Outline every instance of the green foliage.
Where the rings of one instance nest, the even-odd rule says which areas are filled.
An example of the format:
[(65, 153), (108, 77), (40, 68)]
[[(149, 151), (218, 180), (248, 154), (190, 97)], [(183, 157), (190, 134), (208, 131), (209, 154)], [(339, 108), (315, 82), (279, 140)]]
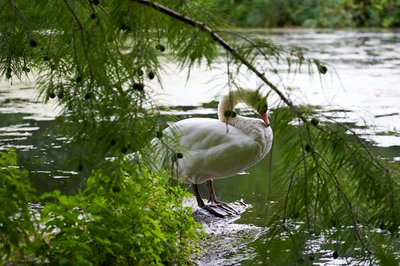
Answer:
[(190, 208), (182, 207), (182, 200), (187, 194), (183, 188), (169, 185), (169, 176), (149, 172), (143, 168), (115, 163), (105, 168), (114, 167), (114, 172), (109, 175), (102, 174), (102, 170), (95, 171), (88, 179), (85, 190), (75, 195), (66, 196), (57, 191), (42, 195), (40, 200), (45, 200), (44, 207), (36, 210), (36, 216), (41, 216), (40, 221), (35, 219), (34, 213), (28, 209), (28, 204), (34, 201), (33, 191), (27, 182), (27, 172), (17, 168), (15, 153), (0, 152), (1, 175), (0, 198), (3, 204), (0, 210), (0, 262), (64, 265), (143, 265), (188, 264), (196, 246), (198, 224), (192, 217)]
[[(89, 181), (81, 183), (85, 191), (71, 196), (66, 196), (55, 193), (51, 198), (58, 204), (46, 203), (42, 217), (48, 226), (43, 236), (36, 236), (38, 247), (30, 248), (28, 256), (39, 258), (41, 262), (83, 264), (181, 264), (187, 261), (195, 248), (193, 242), (196, 238), (195, 223), (189, 210), (180, 207), (183, 195), (182, 188), (168, 186), (168, 176), (147, 173), (144, 166), (149, 160), (144, 148), (159, 130), (159, 117), (152, 101), (153, 86), (159, 86), (160, 56), (174, 57), (184, 67), (205, 61), (209, 64), (217, 54), (215, 44), (210, 41), (210, 36), (197, 28), (166, 15), (146, 5), (147, 1), (77, 1), (65, 0), (45, 1), (6, 1), (0, 11), (0, 73), (11, 82), (25, 75), (37, 74), (40, 93), (44, 100), (56, 99), (64, 109), (63, 117), (65, 133), (70, 145), (81, 147), (71, 167)], [(193, 1), (159, 1), (171, 9), (194, 18), (200, 18), (205, 22), (213, 22)], [(15, 241), (0, 246), (6, 249), (4, 257), (19, 261), (9, 254), (15, 249), (17, 255), (24, 258), (17, 235), (6, 232), (3, 237), (12, 237)], [(123, 167), (122, 158), (133, 151), (140, 159), (140, 166), (130, 167), (133, 162), (125, 162)], [(30, 225), (21, 225), (24, 237), (33, 236), (32, 230), (28, 229)], [(107, 164), (106, 157), (111, 157), (122, 164)], [(8, 202), (11, 194), (4, 194), (4, 202)], [(55, 227), (61, 230), (59, 234), (51, 233)], [(14, 191), (7, 185), (4, 191)], [(87, 177), (95, 170), (93, 177)], [(13, 224), (4, 223), (7, 228)]]
[[(41, 94), (46, 101), (52, 98), (56, 98), (65, 109), (67, 130), (74, 143), (81, 143), (83, 151), (87, 151), (94, 156), (88, 157), (84, 152), (80, 157), (82, 167), (91, 168), (102, 161), (105, 154), (128, 153), (139, 150), (155, 135), (154, 131), (156, 120), (151, 118), (155, 114), (150, 108), (153, 104), (150, 95), (159, 78), (159, 56), (174, 51), (174, 55), (184, 67), (205, 60), (209, 63), (216, 55), (216, 47), (210, 40), (210, 36), (190, 25), (180, 22), (136, 1), (100, 1), (96, 4), (92, 1), (56, 0), (58, 1), (38, 1), (33, 6), (31, 1), (6, 1), (0, 12), (0, 73), (10, 81), (33, 72), (38, 74)], [(206, 14), (197, 12), (201, 8), (188, 1), (159, 1), (169, 7), (191, 17), (209, 21)]]
[(400, 2), (397, 0), (374, 0), (370, 1), (350, 0), (306, 0), (301, 2), (292, 0), (278, 1), (280, 0), (259, 0), (255, 1), (243, 0), (237, 1), (209, 0), (206, 1), (208, 8), (217, 10), (223, 14), (233, 23), (238, 26), (247, 27), (271, 27), (294, 26), (319, 27), (380, 27), (395, 27), (400, 25)]
[(35, 191), (29, 186), (28, 171), (21, 169), (17, 166), (17, 157), (14, 151), (0, 151), (0, 226), (0, 264), (7, 262), (15, 252), (19, 256), (23, 256), (26, 250), (32, 242), (30, 237), (34, 237), (33, 233), (34, 229), (28, 203), (35, 199), (33, 192)]
[[(398, 237), (400, 211), (400, 173), (398, 169), (398, 164), (381, 161), (377, 161), (367, 149), (364, 142), (356, 137), (352, 130), (344, 124), (334, 123), (327, 117), (322, 116), (309, 107), (302, 107), (295, 110), (309, 118), (305, 121), (301, 120), (287, 108), (276, 109), (271, 119), (274, 126), (275, 146), (280, 148), (272, 150), (274, 160), (272, 166), (276, 189), (273, 197), (281, 204), (273, 208), (283, 209), (283, 212), (278, 211), (276, 217), (270, 221), (270, 227), (276, 229), (270, 231), (272, 239), (284, 232), (295, 235), (301, 234), (303, 242), (310, 241), (322, 233), (331, 242), (340, 241), (341, 245), (333, 245), (335, 250), (341, 254), (368, 259), (369, 254), (382, 254), (381, 244), (395, 249)], [(270, 245), (276, 245), (272, 240)], [(388, 252), (385, 256), (392, 253)]]
[[(183, 197), (187, 194), (179, 187), (168, 186), (168, 177), (148, 172), (144, 169), (136, 167), (130, 167), (124, 169), (120, 168), (110, 175), (106, 175), (100, 170), (93, 173), (87, 180), (87, 187), (83, 192), (76, 195), (68, 196), (62, 195), (58, 192), (43, 195), (41, 199), (52, 200), (44, 206), (42, 213), (42, 221), (45, 227), (44, 233), (49, 244), (42, 255), (52, 264), (92, 265), (147, 265), (154, 264), (158, 265), (187, 263), (196, 245), (194, 241), (197, 237), (197, 224), (191, 215), (191, 209), (181, 207)], [(117, 180), (118, 175), (122, 180)]]

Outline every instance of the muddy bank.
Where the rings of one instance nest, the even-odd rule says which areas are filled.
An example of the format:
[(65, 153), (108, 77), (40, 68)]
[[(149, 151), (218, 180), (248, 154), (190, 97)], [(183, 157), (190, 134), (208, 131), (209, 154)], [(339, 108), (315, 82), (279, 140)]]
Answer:
[(194, 218), (204, 226), (203, 230), (205, 233), (200, 240), (200, 253), (195, 255), (193, 259), (198, 265), (232, 265), (239, 264), (241, 260), (250, 259), (255, 255), (248, 250), (245, 252), (240, 252), (240, 250), (257, 239), (261, 235), (265, 232), (266, 228), (258, 227), (253, 225), (237, 223), (241, 214), (251, 207), (251, 205), (247, 205), (240, 201), (229, 204), (240, 214), (228, 216), (223, 218), (219, 218), (198, 207), (194, 197), (185, 199), (184, 205), (192, 207), (194, 211), (193, 214)]

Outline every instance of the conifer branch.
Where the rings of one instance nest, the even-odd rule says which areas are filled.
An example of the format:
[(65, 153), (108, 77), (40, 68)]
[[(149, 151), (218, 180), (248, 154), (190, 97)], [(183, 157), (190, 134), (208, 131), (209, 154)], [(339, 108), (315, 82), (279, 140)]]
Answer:
[(271, 61), (257, 44), (257, 43), (242, 34), (228, 30), (216, 30), (216, 32), (220, 32), (232, 35), (239, 38), (252, 45), (252, 47), (258, 51), (267, 61), (270, 65), (273, 71), (277, 73), (277, 69), (274, 67), (272, 62)]
[(349, 213), (350, 213), (354, 229), (355, 236), (356, 238), (367, 252), (371, 254), (371, 252), (364, 242), (361, 236), (357, 218), (353, 205), (351, 201), (345, 192), (341, 183), (338, 176), (336, 175), (334, 170), (331, 167), (329, 163), (325, 158), (325, 157), (318, 153), (314, 151), (312, 156), (315, 163), (318, 164), (318, 159), (321, 159), (322, 161), (328, 169), (327, 170), (324, 166), (320, 165), (322, 170), (330, 177), (332, 177), (334, 180), (335, 185), (342, 198), (347, 206)]
[[(277, 94), (290, 108), (295, 109), (293, 103), (271, 82), (267, 79), (263, 73), (262, 73), (245, 58), (233, 47), (223, 38), (219, 35), (217, 30), (214, 30), (205, 24), (199, 21), (197, 21), (182, 14), (166, 7), (158, 3), (147, 0), (135, 0), (139, 3), (150, 7), (169, 16), (199, 29), (204, 32), (208, 33), (212, 38), (215, 41), (227, 51), (236, 59), (240, 61), (243, 64), (257, 76)], [(300, 113), (296, 112), (300, 119), (306, 122), (306, 118), (302, 115)]]
[[(73, 8), (68, 1), (69, 0), (64, 0), (64, 2), (72, 16), (76, 22), (79, 27), (81, 38), (81, 43), (83, 50), (84, 48), (84, 53), (86, 60), (87, 61), (90, 75), (92, 78), (94, 77), (91, 60), (89, 60), (87, 48), (85, 40), (85, 29), (82, 23), (79, 18), (75, 12)], [(76, 65), (79, 65), (77, 60), (76, 63), (77, 61)], [(76, 56), (76, 51), (75, 54)]]

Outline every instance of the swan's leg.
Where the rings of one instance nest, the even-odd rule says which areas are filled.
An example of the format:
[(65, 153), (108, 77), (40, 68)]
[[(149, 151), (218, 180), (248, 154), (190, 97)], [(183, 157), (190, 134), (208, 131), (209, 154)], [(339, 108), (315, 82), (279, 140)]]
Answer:
[(213, 180), (208, 180), (207, 183), (207, 185), (209, 193), (209, 198), (208, 202), (213, 205), (215, 205), (230, 213), (232, 213), (237, 215), (240, 213), (237, 211), (232, 207), (228, 204), (224, 202), (220, 201), (217, 200), (215, 192), (213, 186)]
[(200, 207), (206, 210), (212, 214), (218, 217), (222, 218), (227, 216), (221, 213), (216, 211), (212, 206), (208, 205), (205, 204), (202, 198), (198, 189), (198, 184), (192, 184), (192, 187), (195, 194), (198, 205)]
[(201, 197), (199, 190), (199, 185), (195, 184), (191, 184), (194, 192), (195, 197), (196, 195), (197, 205), (199, 205), (199, 207), (203, 207), (205, 205), (203, 199)]

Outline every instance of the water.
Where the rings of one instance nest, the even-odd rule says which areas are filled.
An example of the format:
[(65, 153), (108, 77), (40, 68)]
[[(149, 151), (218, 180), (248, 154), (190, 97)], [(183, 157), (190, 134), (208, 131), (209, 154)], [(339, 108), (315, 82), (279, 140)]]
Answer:
[[(375, 143), (374, 148), (381, 156), (390, 160), (400, 160), (400, 32), (396, 30), (390, 31), (329, 31), (307, 30), (279, 30), (266, 32), (251, 32), (256, 35), (269, 38), (286, 45), (295, 45), (303, 47), (306, 55), (329, 62), (327, 75), (321, 77), (315, 74), (310, 78), (306, 68), (296, 75), (281, 73), (281, 79), (293, 88), (291, 99), (295, 102), (321, 106), (326, 113), (358, 126), (358, 132), (366, 139)], [(0, 149), (13, 148), (19, 153), (21, 165), (30, 171), (32, 182), (39, 192), (49, 191), (57, 188), (69, 193), (79, 184), (81, 177), (75, 167), (65, 170), (65, 155), (62, 145), (65, 140), (58, 129), (62, 121), (55, 120), (61, 109), (53, 102), (42, 104), (35, 89), (34, 76), (23, 82), (14, 81), (13, 86), (3, 81), (0, 85)], [(214, 64), (212, 69), (202, 66), (193, 70), (188, 81), (186, 71), (179, 71), (175, 65), (169, 62), (165, 62), (163, 73), (164, 79), (164, 89), (155, 89), (155, 98), (163, 105), (171, 106), (169, 113), (185, 116), (205, 116), (216, 117), (215, 105), (208, 105), (209, 101), (217, 100), (222, 93), (226, 93), (226, 64), (222, 62)], [(229, 202), (241, 199), (254, 206), (244, 213), (238, 223), (263, 227), (270, 204), (267, 193), (270, 188), (266, 173), (269, 171), (266, 159), (244, 173), (215, 182), (215, 188), (220, 199)], [(267, 254), (263, 250), (263, 241), (262, 237), (257, 240), (251, 241), (239, 249), (218, 259), (218, 263), (229, 265), (239, 263), (251, 265), (265, 261)], [(248, 87), (255, 87), (261, 84), (253, 74), (242, 72), (240, 82)], [(274, 108), (280, 104), (272, 94), (270, 104)], [(340, 265), (344, 260), (336, 259), (328, 263), (332, 265)]]
[(34, 83), (34, 76), (22, 82), (13, 82), (12, 86), (3, 82), (0, 88), (0, 150), (12, 148), (17, 151), (19, 162), (23, 167), (29, 170), (31, 182), (39, 193), (51, 191), (55, 189), (59, 189), (67, 193), (71, 193), (75, 189), (81, 178), (77, 171), (65, 170), (68, 163), (66, 154), (62, 147), (66, 140), (60, 132), (62, 122), (55, 119), (60, 114), (61, 109), (56, 102), (51, 102), (44, 104), (40, 99)]
[[(376, 132), (360, 132), (369, 135), (369, 139), (375, 141), (377, 145), (387, 147), (400, 144), (399, 132), (400, 124), (400, 107), (399, 103), (400, 95), (400, 31), (328, 31), (306, 30), (282, 30), (278, 31), (256, 32), (252, 34), (259, 36), (267, 36), (277, 42), (286, 46), (293, 45), (302, 47), (306, 55), (329, 63), (327, 75), (321, 77), (315, 73), (310, 79), (305, 66), (297, 75), (281, 73), (281, 78), (284, 84), (292, 88), (290, 97), (294, 102), (321, 106), (328, 110), (350, 110), (344, 117), (345, 121), (353, 122), (361, 126), (368, 124)], [(226, 93), (226, 75), (227, 69), (225, 63), (216, 63), (211, 71), (204, 66), (191, 73), (191, 79), (187, 81), (187, 72), (175, 72), (176, 66), (167, 63), (165, 77), (166, 89), (160, 97), (163, 104), (187, 106), (198, 106), (211, 100), (218, 99), (221, 94)], [(262, 84), (253, 73), (243, 72), (238, 83), (248, 87), (257, 87)], [(272, 94), (270, 102), (276, 105), (272, 100), (277, 98)], [(274, 81), (279, 81), (271, 77), (267, 73), (267, 77)]]

